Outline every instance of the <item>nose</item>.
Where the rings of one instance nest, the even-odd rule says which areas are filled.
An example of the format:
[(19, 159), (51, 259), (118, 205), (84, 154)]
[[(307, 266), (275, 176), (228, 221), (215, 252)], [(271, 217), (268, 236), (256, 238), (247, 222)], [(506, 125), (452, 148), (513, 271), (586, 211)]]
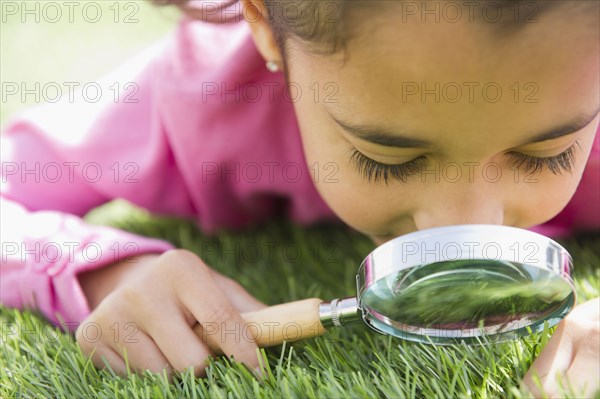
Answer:
[(419, 230), (437, 227), (462, 224), (487, 224), (500, 225), (504, 224), (504, 207), (501, 201), (496, 198), (485, 197), (480, 195), (476, 195), (468, 198), (462, 197), (457, 197), (452, 200), (439, 200), (427, 205), (416, 211), (413, 215), (413, 219), (416, 229)]

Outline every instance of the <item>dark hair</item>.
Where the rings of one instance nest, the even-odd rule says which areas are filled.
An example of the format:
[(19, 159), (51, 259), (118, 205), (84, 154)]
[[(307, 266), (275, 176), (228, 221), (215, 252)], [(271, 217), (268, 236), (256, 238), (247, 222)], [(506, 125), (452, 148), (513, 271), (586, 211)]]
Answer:
[[(347, 45), (357, 32), (356, 27), (360, 21), (355, 18), (348, 18), (349, 13), (360, 10), (360, 14), (353, 14), (364, 16), (371, 12), (380, 12), (384, 6), (405, 2), (403, 0), (263, 0), (268, 12), (268, 20), (282, 55), (286, 74), (288, 69), (286, 63), (289, 48), (287, 39), (294, 38), (312, 52), (318, 54), (329, 55), (341, 52), (343, 56), (342, 63), (347, 59)], [(226, 23), (237, 22), (244, 19), (244, 10), (238, 0), (149, 0), (158, 5), (175, 5), (190, 17), (213, 23)], [(489, 1), (497, 7), (503, 8), (535, 6), (535, 11), (540, 14), (560, 3), (569, 5), (571, 10), (585, 4), (598, 6), (600, 2), (539, 0), (483, 0), (483, 4)], [(513, 33), (529, 21), (513, 21), (512, 16), (499, 24), (492, 24), (498, 27), (491, 30), (502, 36)], [(588, 14), (595, 15), (591, 10), (586, 10)], [(521, 17), (527, 16), (523, 11)]]

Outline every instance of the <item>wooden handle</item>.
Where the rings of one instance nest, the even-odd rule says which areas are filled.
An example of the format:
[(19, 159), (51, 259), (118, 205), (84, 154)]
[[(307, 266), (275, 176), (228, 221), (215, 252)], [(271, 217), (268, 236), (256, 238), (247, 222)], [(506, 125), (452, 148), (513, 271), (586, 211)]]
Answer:
[(194, 332), (208, 345), (214, 354), (223, 354), (219, 344), (226, 339), (231, 339), (234, 335), (236, 340), (255, 341), (259, 347), (266, 347), (279, 345), (286, 341), (291, 342), (323, 335), (327, 331), (320, 322), (319, 311), (319, 306), (323, 301), (317, 298), (307, 299), (273, 306), (254, 312), (245, 313), (240, 316), (248, 323), (244, 326), (236, 326), (235, 330), (228, 330), (219, 326), (215, 323), (196, 324), (193, 328)]

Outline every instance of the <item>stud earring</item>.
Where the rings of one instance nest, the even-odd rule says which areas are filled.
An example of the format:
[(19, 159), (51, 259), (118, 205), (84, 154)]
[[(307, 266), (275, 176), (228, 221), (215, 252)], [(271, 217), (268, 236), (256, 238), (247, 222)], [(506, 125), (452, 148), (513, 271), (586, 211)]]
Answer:
[(271, 60), (267, 62), (266, 63), (266, 67), (269, 71), (274, 73), (279, 71), (280, 68), (277, 62), (278, 61)]

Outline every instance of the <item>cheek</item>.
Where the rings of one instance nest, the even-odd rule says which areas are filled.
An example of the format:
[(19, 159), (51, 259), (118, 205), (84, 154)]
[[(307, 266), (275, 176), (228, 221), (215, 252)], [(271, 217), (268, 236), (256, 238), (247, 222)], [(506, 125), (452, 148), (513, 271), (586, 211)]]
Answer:
[[(393, 194), (379, 185), (372, 185), (361, 177), (350, 162), (350, 145), (337, 132), (333, 121), (326, 110), (328, 101), (337, 102), (342, 96), (343, 88), (350, 86), (353, 82), (343, 82), (333, 73), (328, 73), (326, 67), (315, 71), (313, 67), (307, 64), (308, 58), (293, 58), (293, 70), (290, 70), (290, 80), (300, 85), (305, 95), (293, 104), (300, 130), (305, 157), (317, 189), (322, 198), (341, 220), (359, 232), (365, 233), (389, 230), (390, 226), (402, 213), (402, 204), (393, 201), (393, 206), (381, 207), (385, 202), (384, 197)], [(320, 90), (316, 96), (315, 86)]]
[(334, 212), (347, 224), (358, 231), (367, 234), (380, 234), (391, 230), (398, 220), (404, 217), (408, 217), (407, 212), (408, 206), (407, 202), (397, 200), (403, 197), (398, 194), (399, 187), (395, 185), (386, 186), (378, 183), (370, 183), (359, 175), (353, 163), (349, 161), (350, 157), (347, 151), (347, 145), (341, 144), (335, 146), (311, 145), (312, 140), (307, 140), (305, 147), (306, 156), (315, 177), (314, 181), (319, 194)]
[(365, 234), (375, 234), (379, 235), (393, 231), (395, 226), (404, 214), (407, 219), (409, 216), (405, 210), (407, 205), (395, 201), (393, 202), (384, 200), (364, 183), (346, 184), (342, 182), (343, 176), (339, 182), (334, 184), (323, 183), (317, 183), (317, 188), (323, 198), (334, 212), (347, 224), (356, 230)]
[(507, 218), (506, 223), (515, 226), (525, 228), (544, 223), (556, 216), (566, 206), (576, 190), (578, 179), (570, 176), (564, 176), (560, 179), (552, 182), (523, 183), (532, 185), (525, 190), (515, 190), (513, 198), (511, 200), (511, 208), (506, 209), (506, 214), (513, 216)]
[(401, 187), (370, 183), (357, 173), (355, 166), (350, 161), (350, 144), (334, 131), (326, 117), (321, 116), (322, 111), (311, 102), (305, 103), (301, 101), (295, 104), (297, 118), (299, 123), (305, 157), (317, 189), (322, 198), (341, 220), (357, 231), (367, 234), (372, 233), (380, 233), (392, 229), (394, 224), (406, 214), (407, 204), (396, 199), (401, 198), (399, 191), (404, 191)]
[[(558, 175), (554, 175), (547, 171), (543, 172), (543, 176), (527, 178), (523, 174), (518, 176), (520, 184), (513, 186), (514, 193), (511, 205), (514, 210), (515, 222), (510, 224), (527, 227), (546, 222), (562, 211), (572, 198), (575, 193), (580, 182), (588, 160), (596, 134), (597, 122), (581, 134), (581, 139), (577, 140), (580, 146), (576, 154), (574, 167), (571, 173), (565, 171)], [(533, 182), (529, 180), (538, 180)]]

